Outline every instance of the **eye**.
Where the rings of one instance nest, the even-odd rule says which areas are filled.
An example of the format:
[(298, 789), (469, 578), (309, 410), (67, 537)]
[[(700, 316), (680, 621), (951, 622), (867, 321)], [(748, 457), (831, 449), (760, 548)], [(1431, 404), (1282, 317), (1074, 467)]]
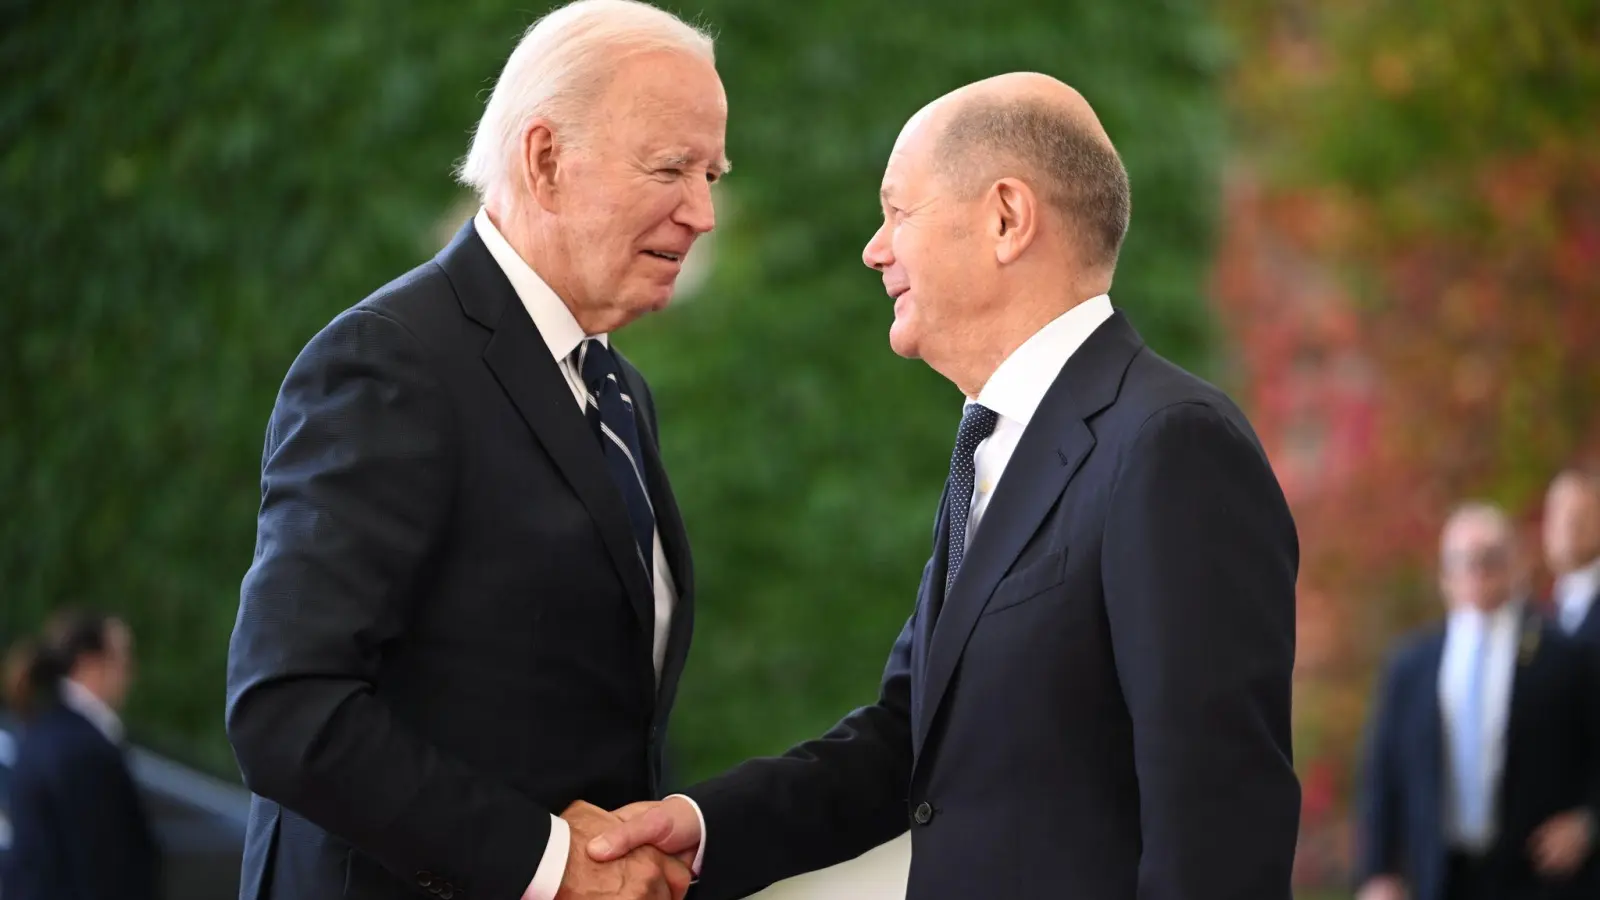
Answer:
[(713, 184), (717, 183), (721, 178), (721, 174), (714, 170), (708, 170), (706, 174), (706, 179), (708, 183)]

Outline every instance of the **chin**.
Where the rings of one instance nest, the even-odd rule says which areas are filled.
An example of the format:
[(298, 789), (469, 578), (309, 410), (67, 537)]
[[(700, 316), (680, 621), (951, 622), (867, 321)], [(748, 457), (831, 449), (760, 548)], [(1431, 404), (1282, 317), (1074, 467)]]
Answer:
[(907, 359), (920, 359), (919, 345), (912, 329), (897, 320), (891, 327), (889, 331), (889, 342), (892, 350), (898, 355)]

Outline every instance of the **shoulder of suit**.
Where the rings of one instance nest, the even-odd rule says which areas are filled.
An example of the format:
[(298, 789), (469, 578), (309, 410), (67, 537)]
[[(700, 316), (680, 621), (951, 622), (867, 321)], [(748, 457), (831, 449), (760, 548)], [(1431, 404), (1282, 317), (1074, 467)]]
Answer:
[(1245, 420), (1242, 411), (1227, 393), (1204, 379), (1168, 360), (1146, 346), (1136, 356), (1128, 368), (1113, 408), (1119, 412), (1132, 415), (1141, 423), (1157, 415), (1179, 413), (1186, 410), (1199, 414), (1214, 414), (1221, 418), (1241, 422)]
[(427, 324), (443, 315), (458, 318), (463, 316), (459, 304), (455, 302), (455, 289), (443, 268), (432, 261), (413, 269), (379, 288), (354, 307), (381, 313), (407, 324)]
[(52, 705), (38, 714), (25, 728), (18, 743), (18, 768), (24, 767), (26, 760), (47, 763), (50, 769), (75, 766), (89, 760), (98, 760), (118, 755), (117, 748), (91, 723), (78, 714), (59, 705)]
[(1445, 640), (1445, 630), (1442, 624), (1406, 634), (1399, 639), (1390, 654), (1387, 669), (1391, 675), (1402, 675), (1421, 665), (1441, 651)]
[(419, 346), (437, 349), (443, 344), (449, 344), (450, 336), (461, 334), (461, 325), (469, 322), (456, 298), (453, 286), (441, 267), (431, 262), (414, 269), (384, 285), (354, 305), (342, 311), (325, 325), (312, 342), (361, 329), (361, 317), (376, 317), (394, 325), (396, 335), (403, 330)]

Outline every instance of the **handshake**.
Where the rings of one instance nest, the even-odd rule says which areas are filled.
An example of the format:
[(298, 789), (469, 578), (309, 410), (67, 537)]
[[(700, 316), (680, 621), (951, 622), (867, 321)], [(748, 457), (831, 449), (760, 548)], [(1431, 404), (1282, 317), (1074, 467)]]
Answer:
[(665, 800), (635, 803), (610, 813), (583, 801), (574, 802), (560, 816), (569, 825), (571, 840), (566, 870), (556, 900), (586, 900), (604, 898), (627, 900), (682, 900), (690, 886), (703, 838), (700, 814), (685, 798), (674, 796)]

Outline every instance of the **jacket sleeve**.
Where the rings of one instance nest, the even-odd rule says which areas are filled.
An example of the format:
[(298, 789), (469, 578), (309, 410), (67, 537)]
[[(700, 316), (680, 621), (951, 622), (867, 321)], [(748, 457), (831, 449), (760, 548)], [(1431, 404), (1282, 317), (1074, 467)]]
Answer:
[(229, 652), (227, 731), (248, 787), (346, 840), (407, 880), (423, 873), (478, 898), (520, 897), (531, 881), (552, 829), (549, 813), (517, 791), (445, 754), (398, 720), (373, 689), (385, 646), (406, 628), (407, 606), (424, 562), (444, 537), (454, 480), (453, 412), (420, 341), (398, 321), (379, 312), (357, 308), (335, 320), (306, 347), (287, 374), (269, 425), (262, 470), (262, 495), (255, 557), (242, 585), (240, 606)]

